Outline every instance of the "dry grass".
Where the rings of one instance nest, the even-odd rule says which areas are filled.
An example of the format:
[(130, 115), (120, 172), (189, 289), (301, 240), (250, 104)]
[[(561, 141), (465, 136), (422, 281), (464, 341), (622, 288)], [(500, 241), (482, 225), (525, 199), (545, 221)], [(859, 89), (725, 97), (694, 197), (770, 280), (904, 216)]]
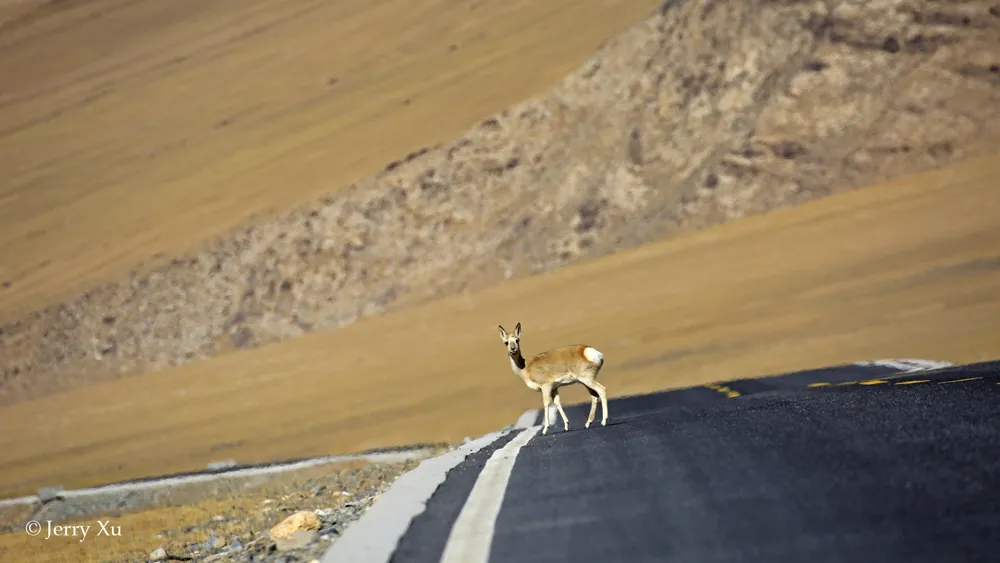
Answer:
[(456, 137), (474, 123), (553, 84), (594, 52), (598, 45), (652, 10), (658, 1), (588, 0), (394, 0), (321, 2), (317, 0), (178, 0), (150, 2), (102, 0), (89, 2), (23, 3), (0, 12), (0, 18), (13, 17), (0, 27), (0, 213), (0, 282), (12, 281), (11, 288), (0, 288), (0, 310), (11, 319), (102, 281), (118, 279), (130, 269), (176, 255), (254, 215), (262, 217), (353, 182), (412, 150)]
[[(0, 471), (5, 496), (24, 494), (43, 484), (73, 487), (149, 474), (195, 468), (222, 456), (248, 462), (413, 442), (455, 441), (509, 424), (526, 408), (537, 408), (541, 401), (509, 371), (496, 324), (523, 322), (523, 350), (532, 354), (552, 345), (580, 342), (599, 347), (608, 359), (601, 377), (612, 396), (865, 359), (913, 357), (964, 362), (1000, 357), (1000, 193), (1000, 158), (986, 158), (748, 219), (537, 276), (502, 283), (492, 288), (365, 320), (344, 328), (161, 372), (132, 377), (12, 406), (0, 413), (4, 458)], [(564, 396), (566, 402), (586, 399), (583, 390), (571, 387)]]
[[(30, 537), (20, 529), (0, 535), (0, 561), (30, 561), (34, 563), (84, 563), (141, 559), (161, 545), (170, 554), (186, 554), (187, 545), (205, 542), (211, 535), (228, 540), (237, 535), (245, 545), (297, 510), (307, 510), (336, 508), (354, 499), (354, 495), (344, 495), (344, 483), (352, 475), (360, 475), (358, 481), (351, 489), (361, 491), (378, 488), (384, 475), (396, 476), (415, 467), (417, 461), (386, 465), (366, 474), (358, 471), (366, 467), (365, 462), (351, 462), (275, 475), (251, 486), (225, 480), (190, 488), (169, 496), (170, 504), (131, 513), (98, 515), (58, 522), (59, 525), (91, 525), (86, 538), (52, 537), (46, 539), (47, 530), (37, 537)], [(102, 520), (110, 531), (114, 525), (121, 532), (117, 537), (99, 536), (100, 524)], [(313, 492), (319, 484), (328, 486), (318, 494)]]

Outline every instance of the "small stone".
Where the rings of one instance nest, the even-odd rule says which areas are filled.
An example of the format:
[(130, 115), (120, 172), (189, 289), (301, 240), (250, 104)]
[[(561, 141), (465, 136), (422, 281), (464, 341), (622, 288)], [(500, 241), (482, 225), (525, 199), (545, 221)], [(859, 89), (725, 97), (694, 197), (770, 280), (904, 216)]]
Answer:
[(212, 549), (221, 549), (227, 545), (226, 539), (222, 538), (215, 538), (211, 545)]
[(166, 552), (163, 547), (159, 547), (151, 553), (149, 557), (150, 561), (162, 561), (166, 559)]

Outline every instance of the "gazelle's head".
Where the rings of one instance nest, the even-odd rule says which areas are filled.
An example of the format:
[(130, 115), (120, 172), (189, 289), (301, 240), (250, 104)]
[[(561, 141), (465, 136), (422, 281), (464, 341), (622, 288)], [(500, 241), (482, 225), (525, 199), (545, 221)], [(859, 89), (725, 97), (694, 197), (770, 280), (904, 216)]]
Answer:
[(519, 342), (521, 330), (521, 325), (519, 321), (516, 326), (513, 334), (508, 334), (502, 326), (499, 326), (499, 330), (502, 340), (506, 346), (508, 355), (513, 357), (520, 353)]

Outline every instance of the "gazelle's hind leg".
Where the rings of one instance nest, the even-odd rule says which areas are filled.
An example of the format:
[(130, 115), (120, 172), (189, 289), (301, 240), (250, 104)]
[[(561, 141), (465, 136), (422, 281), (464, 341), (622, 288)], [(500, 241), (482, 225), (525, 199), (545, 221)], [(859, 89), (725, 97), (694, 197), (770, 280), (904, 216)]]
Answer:
[(561, 404), (561, 400), (557, 388), (553, 388), (552, 393), (553, 397), (553, 401), (559, 412), (563, 420), (564, 424), (564, 431), (568, 431), (568, 419), (566, 414)]
[(591, 396), (591, 408), (586, 427), (588, 428), (593, 420), (595, 413), (598, 399), (600, 399), (602, 406), (602, 426), (606, 425), (608, 417), (606, 391), (604, 386), (593, 378), (586, 378), (579, 381), (586, 386)]
[(591, 406), (590, 411), (584, 428), (589, 428), (594, 419), (596, 411), (597, 404), (599, 399), (599, 394), (595, 390), (588, 386), (585, 386), (587, 389), (591, 397)]
[(600, 397), (600, 400), (602, 404), (602, 426), (606, 426), (608, 418), (608, 410), (606, 392), (606, 388), (600, 383), (596, 381), (592, 381), (595, 388)]

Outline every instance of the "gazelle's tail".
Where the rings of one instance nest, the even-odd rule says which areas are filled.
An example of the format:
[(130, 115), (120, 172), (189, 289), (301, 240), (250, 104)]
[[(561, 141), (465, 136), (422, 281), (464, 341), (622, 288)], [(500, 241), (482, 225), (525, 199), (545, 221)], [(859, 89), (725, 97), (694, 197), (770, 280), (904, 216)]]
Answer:
[(583, 354), (586, 359), (593, 364), (598, 367), (602, 366), (604, 361), (604, 357), (603, 353), (596, 349), (588, 346), (583, 349)]

